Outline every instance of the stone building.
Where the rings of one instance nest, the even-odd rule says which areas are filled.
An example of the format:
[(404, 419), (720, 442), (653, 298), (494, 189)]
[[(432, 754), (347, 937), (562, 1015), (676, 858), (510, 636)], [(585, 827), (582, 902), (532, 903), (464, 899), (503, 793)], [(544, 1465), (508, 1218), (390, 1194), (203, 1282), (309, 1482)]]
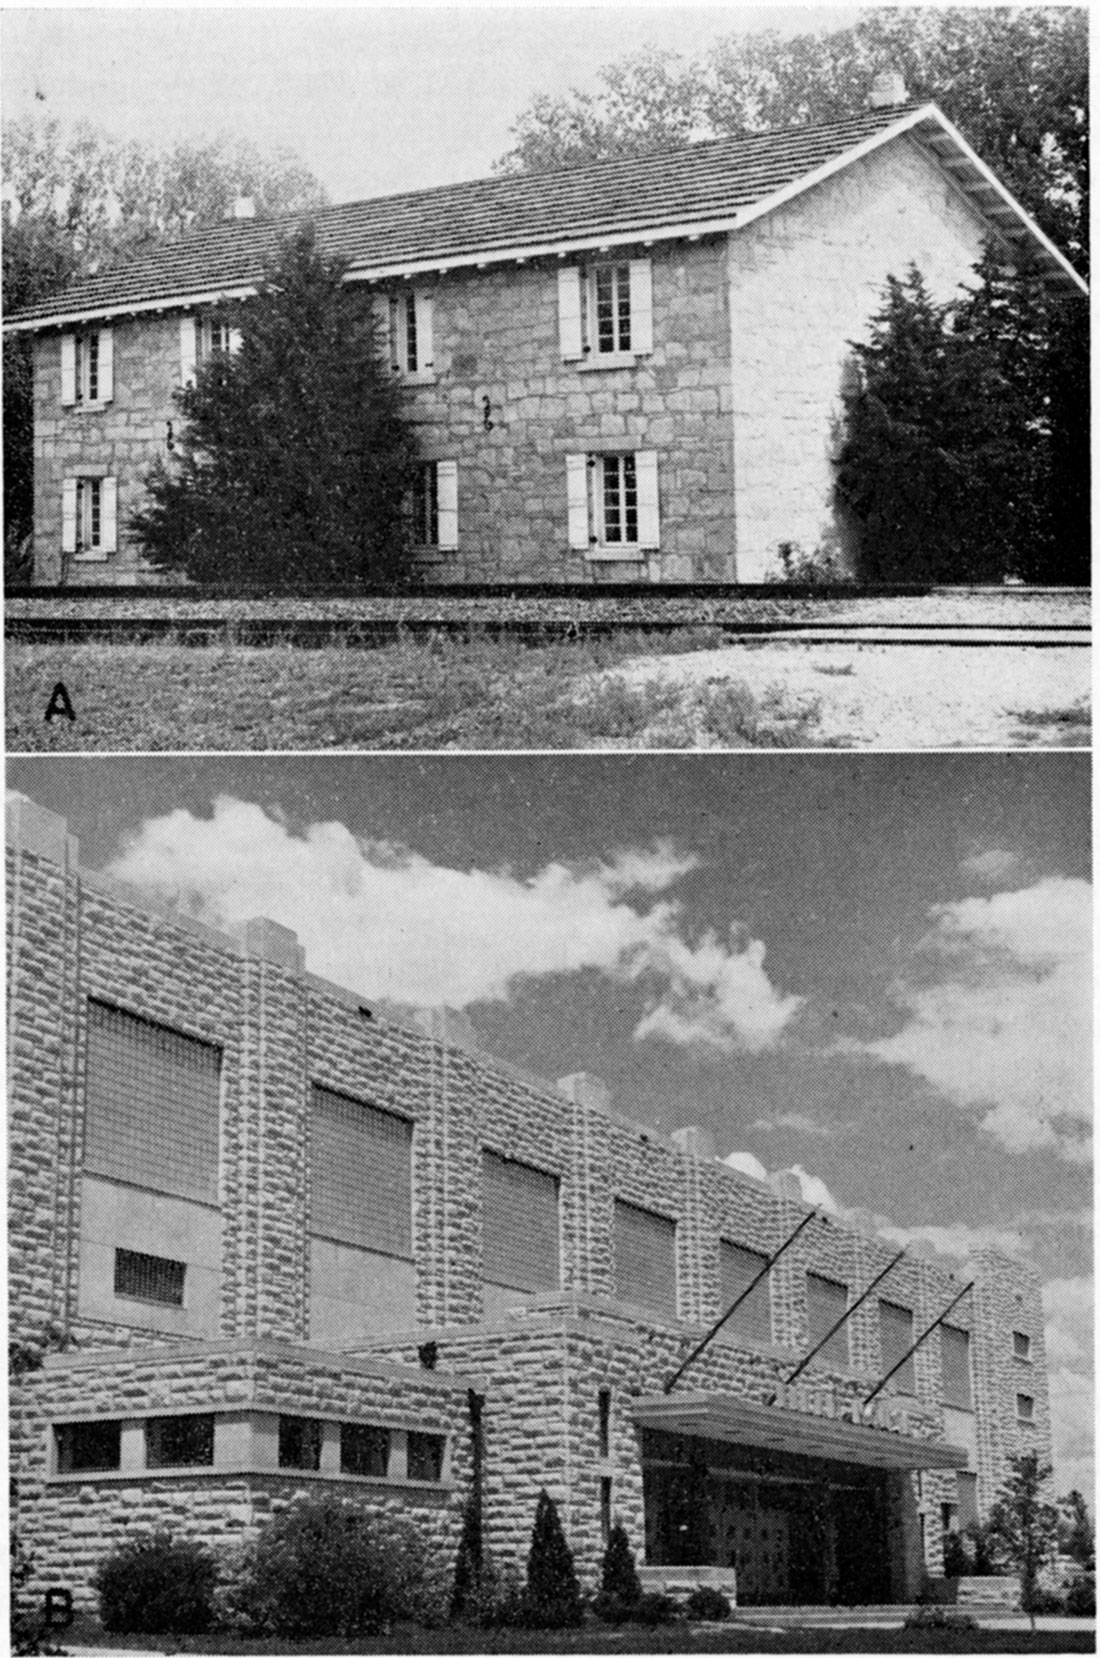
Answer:
[[(988, 1252), (956, 1279), (942, 1260), (912, 1248), (899, 1259), (870, 1226), (809, 1210), (793, 1174), (755, 1182), (717, 1160), (705, 1133), (687, 1126), (666, 1139), (612, 1106), (601, 1082), (581, 1073), (551, 1085), (480, 1053), (466, 1020), (438, 1010), (401, 1022), (306, 971), (295, 935), (262, 918), (222, 935), (82, 867), (64, 820), (18, 795), (8, 805), (11, 1335), (48, 1355), (13, 1390), (12, 1462), (18, 1527), (43, 1584), (68, 1584), (84, 1600), (96, 1561), (129, 1530), (160, 1524), (216, 1544), (239, 1539), (298, 1492), (334, 1491), (368, 1507), (410, 1510), (449, 1559), (477, 1463), (487, 1540), (501, 1565), (522, 1565), (540, 1487), (554, 1495), (585, 1582), (593, 1584), (609, 1524), (617, 1517), (653, 1577), (717, 1578), (747, 1603), (903, 1602), (942, 1567), (943, 1532), (986, 1513), (1012, 1454), (1051, 1446), (1039, 1285), (1028, 1267)], [(735, 1301), (732, 1317), (696, 1358), (691, 1351)]]
[[(315, 216), (321, 248), (349, 260), (348, 276), (378, 316), (379, 333), (420, 438), (422, 472), (411, 509), (421, 569), (434, 582), (761, 581), (779, 573), (782, 544), (851, 559), (851, 533), (833, 501), (833, 465), (854, 340), (864, 336), (888, 276), (916, 262), (936, 297), (950, 297), (969, 278), (986, 239), (1036, 260), (1054, 286), (1080, 294), (1080, 278), (934, 105), (912, 105), (891, 76), (865, 116), (542, 174), (502, 177), (325, 209)], [(167, 457), (180, 422), (173, 396), (206, 354), (235, 345), (217, 302), (248, 297), (290, 224), (243, 217), (96, 276), (8, 320), (35, 338), (35, 582), (46, 585), (146, 582), (151, 577), (127, 529), (153, 461)]]

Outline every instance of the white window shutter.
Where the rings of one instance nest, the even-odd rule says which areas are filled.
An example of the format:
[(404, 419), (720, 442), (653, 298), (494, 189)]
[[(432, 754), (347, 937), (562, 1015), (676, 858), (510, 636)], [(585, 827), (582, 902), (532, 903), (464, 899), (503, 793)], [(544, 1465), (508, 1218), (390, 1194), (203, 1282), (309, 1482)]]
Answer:
[(98, 359), (98, 401), (103, 402), (113, 401), (113, 329), (106, 327), (99, 330)]
[(417, 292), (413, 297), (417, 337), (418, 370), (424, 372), (432, 370), (434, 365), (433, 321), (433, 301), (430, 296)]
[(182, 386), (189, 387), (194, 385), (197, 363), (197, 326), (195, 316), (185, 315), (180, 318), (180, 380)]
[(639, 451), (635, 456), (638, 502), (638, 535), (640, 548), (657, 549), (660, 543), (659, 504), (657, 453), (653, 451)]
[(61, 335), (61, 401), (64, 406), (73, 406), (76, 401), (76, 337), (71, 332)]
[(630, 308), (631, 350), (637, 353), (651, 353), (653, 349), (652, 278), (651, 261), (647, 258), (630, 261)]
[(562, 359), (580, 359), (583, 355), (581, 294), (581, 274), (578, 266), (565, 266), (558, 269), (558, 290), (560, 345)]
[(393, 352), (391, 337), (391, 306), (389, 297), (386, 293), (376, 292), (371, 296), (371, 304), (374, 327), (374, 336), (377, 350), (385, 363), (392, 364)]
[(458, 546), (458, 501), (457, 462), (453, 460), (442, 460), (436, 463), (437, 485), (438, 546), (442, 550), (454, 551)]
[(231, 326), (228, 330), (228, 351), (230, 355), (235, 355), (241, 350), (242, 338), (241, 329)]
[(587, 552), (590, 545), (588, 490), (588, 460), (585, 454), (568, 454), (566, 458), (568, 517), (568, 544), (570, 549)]
[(62, 489), (62, 552), (67, 553), (75, 553), (77, 540), (77, 480), (73, 478), (64, 478)]
[(117, 480), (113, 477), (106, 477), (101, 480), (100, 503), (101, 514), (100, 521), (100, 552), (113, 553), (117, 551)]

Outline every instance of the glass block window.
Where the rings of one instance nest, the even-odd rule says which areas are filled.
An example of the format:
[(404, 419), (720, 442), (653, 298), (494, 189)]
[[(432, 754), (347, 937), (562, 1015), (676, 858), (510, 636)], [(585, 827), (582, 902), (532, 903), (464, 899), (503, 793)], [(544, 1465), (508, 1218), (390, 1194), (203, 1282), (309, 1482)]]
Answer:
[(407, 1471), (409, 1479), (437, 1483), (442, 1479), (445, 1440), (442, 1435), (411, 1431), (407, 1435)]
[[(848, 1302), (847, 1285), (808, 1272), (806, 1279), (808, 1315), (808, 1347), (813, 1350), (846, 1311)], [(822, 1365), (832, 1364), (847, 1368), (849, 1360), (848, 1327), (845, 1323), (818, 1352), (816, 1362)]]
[(553, 1176), (485, 1150), (482, 1161), (483, 1225), (483, 1264), (485, 1280), (495, 1285), (530, 1291), (557, 1289), (560, 1284), (559, 1181)]
[[(880, 1299), (879, 1305), (880, 1351), (882, 1374), (886, 1374), (901, 1360), (913, 1343), (913, 1315), (910, 1309)], [(909, 1353), (900, 1369), (894, 1375), (890, 1385), (899, 1391), (911, 1395), (916, 1395), (915, 1355)]]
[(184, 1299), (186, 1263), (123, 1249), (115, 1249), (114, 1295), (162, 1305), (183, 1307)]
[(412, 1257), (412, 1125), (408, 1120), (316, 1085), (312, 1094), (313, 1101), (310, 1161), (312, 1232), (335, 1241), (404, 1258)]
[(217, 1203), (221, 1049), (101, 1002), (88, 1002), (84, 1171), (210, 1204)]
[(969, 1357), (970, 1341), (966, 1330), (942, 1324), (940, 1331), (943, 1381), (943, 1403), (954, 1408), (968, 1410), (973, 1408)]
[(174, 1467), (211, 1466), (214, 1460), (214, 1415), (198, 1414), (196, 1415), (155, 1418), (146, 1422), (146, 1464), (149, 1469)]
[(120, 1464), (121, 1422), (115, 1421), (63, 1424), (55, 1427), (56, 1467), (61, 1474), (118, 1470)]
[(314, 1471), (320, 1470), (322, 1434), (322, 1424), (319, 1420), (292, 1416), (280, 1416), (278, 1431), (278, 1467)]
[(674, 1221), (619, 1199), (614, 1203), (614, 1248), (616, 1293), (620, 1299), (646, 1307), (674, 1320), (678, 1313), (675, 1250), (676, 1227)]
[[(726, 1240), (719, 1240), (720, 1310), (724, 1314), (744, 1292), (767, 1264), (767, 1256)], [(740, 1335), (758, 1342), (771, 1343), (772, 1336), (770, 1279), (765, 1275), (719, 1332), (720, 1339), (735, 1341)]]
[(342, 1422), (340, 1429), (341, 1443), (341, 1472), (364, 1477), (384, 1478), (388, 1476), (390, 1449), (390, 1432), (387, 1428)]
[(1032, 1396), (1019, 1392), (1016, 1396), (1016, 1412), (1018, 1421), (1025, 1423), (1033, 1423), (1035, 1413), (1034, 1408), (1035, 1402)]
[(1027, 1334), (1017, 1331), (1013, 1333), (1013, 1353), (1015, 1358), (1022, 1361), (1030, 1362), (1031, 1356), (1031, 1340)]

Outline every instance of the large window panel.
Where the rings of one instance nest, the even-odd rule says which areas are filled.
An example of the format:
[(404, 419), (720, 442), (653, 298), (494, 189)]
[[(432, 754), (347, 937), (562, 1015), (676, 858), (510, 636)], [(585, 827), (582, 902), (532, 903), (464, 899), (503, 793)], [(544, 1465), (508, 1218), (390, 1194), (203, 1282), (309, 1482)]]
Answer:
[(493, 1284), (528, 1291), (552, 1290), (560, 1287), (559, 1184), (556, 1177), (485, 1150), (483, 1154), (483, 1263), (485, 1280)]
[(88, 1013), (84, 1171), (214, 1205), (217, 1201), (221, 1054), (220, 1048), (108, 1005), (91, 1000)]
[[(720, 1290), (721, 1313), (725, 1313), (744, 1293), (765, 1267), (768, 1256), (723, 1239), (719, 1244)], [(735, 1342), (740, 1335), (764, 1344), (772, 1341), (770, 1278), (765, 1275), (722, 1327), (720, 1337)]]
[(883, 1300), (879, 1302), (881, 1374), (886, 1375), (904, 1358), (904, 1362), (891, 1379), (891, 1386), (901, 1392), (911, 1395), (916, 1395), (915, 1357), (909, 1350), (913, 1344), (913, 1315), (911, 1309)]
[(675, 1222), (622, 1200), (616, 1200), (614, 1208), (614, 1245), (616, 1293), (620, 1299), (647, 1307), (670, 1319), (678, 1317), (675, 1247)]
[(973, 1409), (970, 1368), (970, 1338), (966, 1330), (942, 1324), (940, 1331), (943, 1379), (943, 1402), (954, 1408), (968, 1410)]
[[(848, 1290), (845, 1284), (807, 1272), (808, 1338), (809, 1349), (815, 1348), (846, 1311), (848, 1303)], [(815, 1362), (822, 1365), (834, 1364), (846, 1368), (849, 1362), (848, 1325), (844, 1324), (829, 1339), (817, 1354)]]
[(412, 1257), (412, 1125), (408, 1120), (317, 1085), (313, 1089), (311, 1152), (311, 1230), (318, 1235), (346, 1244), (405, 1258)]

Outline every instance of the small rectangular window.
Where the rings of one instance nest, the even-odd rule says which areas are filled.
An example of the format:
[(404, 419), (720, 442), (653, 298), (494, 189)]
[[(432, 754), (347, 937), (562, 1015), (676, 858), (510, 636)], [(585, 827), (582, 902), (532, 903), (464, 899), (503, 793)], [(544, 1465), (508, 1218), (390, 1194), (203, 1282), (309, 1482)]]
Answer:
[(320, 1421), (308, 1418), (291, 1416), (279, 1416), (278, 1459), (279, 1467), (313, 1471), (320, 1470), (322, 1434), (322, 1425)]
[(180, 1307), (184, 1305), (186, 1267), (185, 1263), (123, 1249), (115, 1249), (114, 1295), (164, 1305)]
[(1013, 1349), (1014, 1357), (1018, 1360), (1030, 1362), (1031, 1356), (1031, 1340), (1027, 1334), (1017, 1331), (1013, 1333)]
[(55, 1427), (56, 1463), (58, 1473), (96, 1472), (118, 1470), (120, 1462), (121, 1423), (116, 1421), (65, 1424)]
[(612, 1480), (608, 1477), (602, 1477), (600, 1481), (600, 1519), (601, 1537), (605, 1547), (609, 1539), (612, 1525)]
[(1017, 1393), (1016, 1400), (1017, 1419), (1021, 1422), (1030, 1423), (1034, 1421), (1034, 1397), (1023, 1393)]
[(439, 541), (438, 469), (436, 462), (428, 462), (420, 465), (413, 491), (412, 510), (412, 530), (414, 543), (421, 546), (437, 546)]
[(95, 330), (77, 336), (76, 353), (76, 399), (78, 403), (95, 402), (99, 400), (100, 356), (99, 331)]
[(444, 1451), (444, 1436), (416, 1431), (410, 1431), (407, 1436), (407, 1473), (410, 1480), (438, 1483), (442, 1478)]
[(341, 1442), (341, 1472), (362, 1477), (384, 1478), (388, 1475), (390, 1451), (390, 1431), (386, 1428), (360, 1424), (342, 1423), (340, 1428)]
[(598, 1396), (598, 1457), (607, 1459), (610, 1455), (611, 1393), (609, 1389), (600, 1389)]
[(205, 1414), (156, 1418), (146, 1421), (146, 1464), (149, 1469), (175, 1467), (212, 1466), (214, 1459), (214, 1416)]
[(77, 552), (99, 551), (102, 539), (102, 480), (98, 478), (81, 477), (77, 481)]

